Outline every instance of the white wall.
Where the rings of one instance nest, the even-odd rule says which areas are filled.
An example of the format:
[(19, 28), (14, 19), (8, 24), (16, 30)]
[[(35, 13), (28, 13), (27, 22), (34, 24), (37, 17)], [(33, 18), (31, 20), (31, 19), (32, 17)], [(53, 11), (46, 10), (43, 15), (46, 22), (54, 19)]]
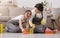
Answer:
[(24, 7), (22, 6), (29, 7), (34, 7), (35, 4), (38, 3), (42, 2), (44, 0), (14, 0), (18, 5), (20, 7)]
[(10, 1), (14, 1), (12, 0), (0, 0), (1, 1), (0, 5), (5, 5)]
[[(15, 0), (14, 0), (17, 5), (21, 7), (23, 6), (28, 7), (34, 7), (35, 4), (41, 2), (45, 0)], [(60, 0), (46, 0), (48, 2), (48, 6), (54, 8), (60, 8)]]
[(11, 0), (0, 0), (2, 2), (0, 3), (5, 3)]
[[(45, 1), (43, 0), (14, 0), (16, 4), (20, 7), (24, 6), (25, 7), (34, 7), (35, 4)], [(52, 7), (51, 6), (51, 0), (45, 0), (48, 2), (48, 6)]]
[[(39, 3), (45, 0), (15, 0), (14, 1), (15, 3), (16, 4), (20, 7), (24, 7), (22, 6), (29, 7), (35, 7), (33, 6), (37, 3)], [(54, 8), (60, 8), (60, 0), (46, 0), (48, 2), (48, 6)], [(3, 5), (6, 4), (7, 1), (11, 1), (9, 0), (0, 0), (2, 3), (0, 3), (0, 5), (3, 4)], [(12, 1), (13, 1), (13, 0), (12, 0)]]
[(52, 0), (52, 7), (55, 8), (60, 8), (60, 0)]

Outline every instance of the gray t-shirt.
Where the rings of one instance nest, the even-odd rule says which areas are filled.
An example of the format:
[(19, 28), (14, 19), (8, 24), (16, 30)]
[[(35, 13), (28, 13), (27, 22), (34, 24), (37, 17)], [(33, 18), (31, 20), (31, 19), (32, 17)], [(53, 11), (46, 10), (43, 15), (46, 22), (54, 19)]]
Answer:
[(24, 20), (24, 15), (20, 15), (16, 17), (10, 20)]
[(19, 20), (20, 20), (24, 21), (24, 15), (20, 15), (8, 21), (9, 22), (15, 25), (19, 25)]

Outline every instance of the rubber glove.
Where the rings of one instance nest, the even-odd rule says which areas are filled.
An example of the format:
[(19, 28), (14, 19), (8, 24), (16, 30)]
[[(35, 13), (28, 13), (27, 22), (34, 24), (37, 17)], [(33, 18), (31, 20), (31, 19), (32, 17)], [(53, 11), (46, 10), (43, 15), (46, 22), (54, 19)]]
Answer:
[(42, 20), (41, 23), (43, 25), (47, 24), (46, 23), (46, 20)]
[(35, 24), (34, 24), (31, 22), (29, 22), (30, 26), (33, 28), (35, 28)]

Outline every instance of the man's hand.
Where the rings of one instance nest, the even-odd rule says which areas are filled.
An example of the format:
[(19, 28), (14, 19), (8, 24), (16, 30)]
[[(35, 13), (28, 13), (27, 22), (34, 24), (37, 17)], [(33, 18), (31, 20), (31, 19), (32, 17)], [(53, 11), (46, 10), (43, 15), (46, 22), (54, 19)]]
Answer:
[(22, 29), (22, 33), (24, 30), (25, 29)]
[(26, 30), (22, 31), (23, 34), (29, 34), (29, 30), (28, 29), (24, 29)]

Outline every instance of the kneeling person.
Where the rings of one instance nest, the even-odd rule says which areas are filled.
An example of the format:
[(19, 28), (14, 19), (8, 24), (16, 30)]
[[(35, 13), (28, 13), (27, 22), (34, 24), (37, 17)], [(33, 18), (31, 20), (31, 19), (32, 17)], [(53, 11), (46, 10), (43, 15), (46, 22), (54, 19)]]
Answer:
[[(31, 11), (30, 10), (26, 10), (24, 14), (22, 15), (20, 15), (8, 21), (7, 26), (7, 32), (15, 33), (18, 32), (22, 32), (26, 29), (24, 28), (28, 28), (28, 22), (31, 15)], [(26, 25), (27, 25), (27, 26), (26, 27)]]

